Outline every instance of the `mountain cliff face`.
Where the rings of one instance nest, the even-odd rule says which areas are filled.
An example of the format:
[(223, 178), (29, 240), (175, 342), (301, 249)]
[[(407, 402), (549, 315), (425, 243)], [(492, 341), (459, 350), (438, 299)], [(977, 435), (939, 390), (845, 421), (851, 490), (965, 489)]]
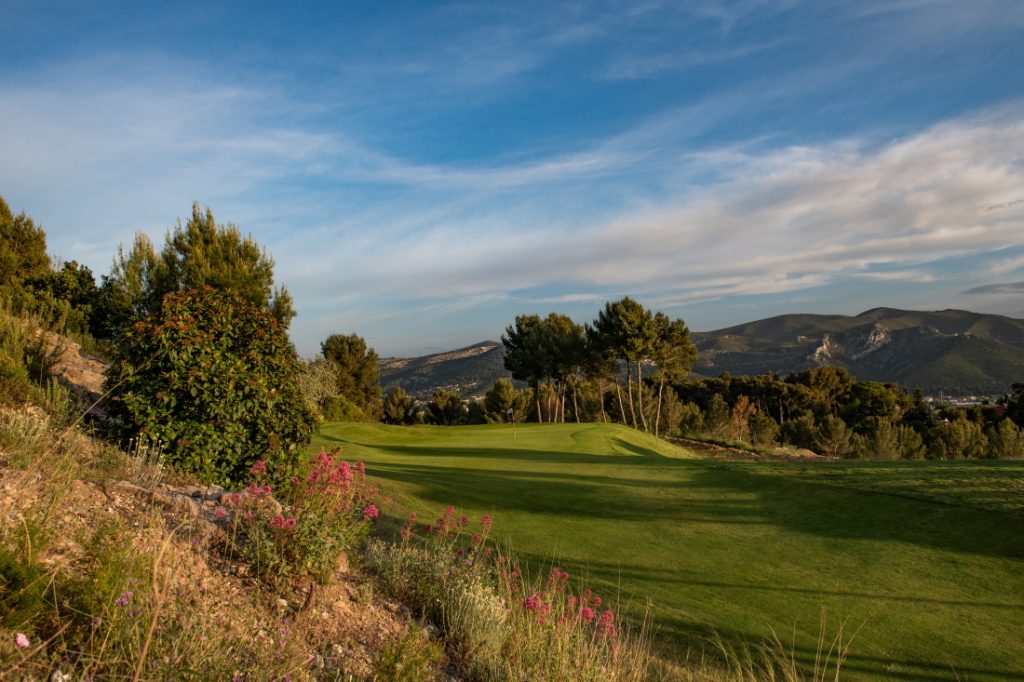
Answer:
[(755, 374), (770, 371), (783, 375), (827, 364), (843, 366), (861, 380), (895, 381), (905, 386), (931, 392), (994, 394), (1008, 392), (1011, 383), (1024, 381), (1024, 320), (957, 310), (923, 312), (876, 308), (856, 316), (784, 315), (711, 332), (694, 333), (693, 338), (701, 354), (694, 373), (714, 377), (726, 371), (736, 374)]

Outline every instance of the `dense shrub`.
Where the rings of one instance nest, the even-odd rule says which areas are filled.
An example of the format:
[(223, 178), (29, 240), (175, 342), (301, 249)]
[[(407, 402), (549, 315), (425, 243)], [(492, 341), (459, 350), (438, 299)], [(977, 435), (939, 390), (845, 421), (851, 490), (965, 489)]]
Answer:
[(107, 374), (107, 388), (112, 392), (111, 414), (120, 420), (122, 435), (162, 442), (167, 463), (208, 480), (227, 485), (243, 482), (255, 460), (265, 460), (272, 475), (280, 479), (290, 475), (298, 460), (300, 448), (310, 441), (314, 419), (297, 386), (298, 360), (282, 326), (270, 312), (247, 304), (230, 294), (207, 288), (165, 295), (160, 312), (134, 324), (121, 338), (116, 349), (117, 356)]
[(468, 416), (468, 412), (458, 393), (440, 387), (435, 391), (427, 405), (426, 417), (428, 422), (435, 425), (452, 426), (466, 423)]
[(341, 395), (327, 397), (321, 404), (321, 413), (325, 421), (345, 422), (360, 422), (366, 420), (366, 415), (361, 408), (346, 397)]
[(982, 458), (986, 456), (988, 449), (987, 439), (980, 425), (965, 418), (961, 418), (939, 424), (929, 434), (931, 441), (928, 446), (928, 458), (933, 459), (939, 459)]
[(400, 387), (395, 387), (385, 397), (383, 403), (383, 421), (388, 424), (409, 425), (418, 423), (419, 415), (414, 400)]

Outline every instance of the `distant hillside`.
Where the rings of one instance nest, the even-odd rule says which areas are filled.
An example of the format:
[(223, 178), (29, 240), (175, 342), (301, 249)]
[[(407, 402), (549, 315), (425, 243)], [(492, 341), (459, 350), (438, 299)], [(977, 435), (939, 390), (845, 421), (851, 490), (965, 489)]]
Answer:
[[(894, 381), (911, 389), (919, 388), (927, 393), (968, 394), (1000, 394), (1008, 392), (1013, 382), (1024, 382), (1024, 320), (957, 310), (928, 312), (875, 308), (855, 316), (795, 314), (778, 316), (708, 332), (691, 334), (700, 354), (693, 373), (704, 376), (716, 376), (727, 371), (735, 375), (773, 372), (783, 375), (827, 364), (846, 367), (860, 380)], [(386, 390), (399, 385), (418, 399), (428, 399), (435, 389), (442, 387), (457, 391), (465, 398), (484, 394), (497, 378), (511, 376), (503, 367), (503, 346), (495, 341), (485, 341), (457, 350), (414, 358), (386, 358), (381, 361), (382, 383)]]
[(461, 349), (413, 358), (385, 358), (380, 361), (381, 382), (385, 390), (400, 386), (417, 399), (427, 400), (438, 387), (456, 391), (464, 398), (481, 395), (491, 388), (497, 378), (512, 376), (503, 367), (503, 346), (495, 341), (484, 341)]
[(695, 373), (714, 377), (726, 371), (736, 374), (755, 374), (773, 371), (781, 375), (826, 364), (844, 366), (861, 380), (893, 381), (929, 392), (994, 394), (1008, 392), (1011, 383), (1024, 381), (1024, 320), (957, 310), (925, 312), (878, 308), (854, 316), (797, 314), (777, 316), (724, 329), (692, 334), (700, 354)]

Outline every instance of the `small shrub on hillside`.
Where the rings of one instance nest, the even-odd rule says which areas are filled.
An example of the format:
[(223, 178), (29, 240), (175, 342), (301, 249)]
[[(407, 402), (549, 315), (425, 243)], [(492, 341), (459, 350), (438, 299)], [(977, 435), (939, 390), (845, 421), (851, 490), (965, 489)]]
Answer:
[(302, 446), (309, 442), (315, 421), (297, 386), (298, 360), (282, 326), (271, 313), (224, 292), (206, 289), (166, 295), (159, 313), (138, 323), (118, 341), (117, 356), (107, 374), (107, 387), (112, 393), (111, 414), (120, 420), (122, 435), (163, 442), (165, 462), (209, 481), (227, 485), (243, 483), (253, 462), (263, 460), (278, 481), (292, 474)]
[(374, 664), (374, 679), (383, 682), (417, 682), (438, 677), (444, 650), (431, 638), (425, 630), (413, 624), (406, 635), (391, 642), (382, 650)]
[(646, 680), (651, 658), (647, 634), (625, 631), (611, 608), (589, 590), (574, 588), (567, 573), (553, 567), (547, 575), (531, 580), (514, 558), (494, 552), (487, 542), (492, 520), (486, 515), (476, 529), (471, 528), (468, 519), (449, 506), (435, 522), (427, 525), (419, 536), (415, 514), (403, 528), (401, 545), (376, 540), (369, 545), (365, 560), (385, 589), (419, 607), (425, 615), (443, 628), (450, 652), (471, 677), (480, 679), (581, 680)]
[[(280, 509), (272, 497), (273, 489), (267, 480), (265, 463), (258, 461), (251, 468), (252, 480), (245, 490), (225, 498), (225, 502), (232, 510), (233, 548), (254, 570), (258, 576), (275, 584), (294, 577), (308, 576), (322, 583), (329, 579), (342, 553), (354, 548), (368, 531), (370, 522), (380, 514), (371, 500), (372, 490), (366, 485), (365, 468), (360, 461), (353, 465), (336, 458), (340, 450), (331, 453), (322, 452), (316, 457), (309, 473), (302, 479), (295, 477), (288, 483), (291, 505)], [(229, 511), (221, 507), (214, 514), (227, 518)]]
[(46, 344), (43, 334), (46, 327), (40, 318), (26, 314), (16, 314), (6, 302), (0, 301), (0, 404), (18, 404), (39, 398), (39, 385), (45, 385), (60, 354), (60, 347)]

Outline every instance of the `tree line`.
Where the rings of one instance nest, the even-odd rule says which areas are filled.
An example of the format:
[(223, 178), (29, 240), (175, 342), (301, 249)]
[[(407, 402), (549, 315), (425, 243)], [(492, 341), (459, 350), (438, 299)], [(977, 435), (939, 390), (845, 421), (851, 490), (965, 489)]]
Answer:
[(456, 393), (439, 388), (421, 411), (401, 388), (384, 397), (384, 422), (400, 424), (418, 423), (451, 424), (503, 422), (515, 418), (518, 422), (614, 421), (661, 436), (691, 438), (757, 449), (802, 448), (836, 458), (910, 459), (1009, 458), (1024, 456), (1024, 383), (1013, 384), (1013, 391), (996, 402), (967, 408), (933, 403), (892, 383), (858, 380), (842, 367), (828, 366), (813, 368), (782, 378), (774, 374), (704, 378), (689, 374), (697, 356), (685, 324), (627, 298), (605, 304), (592, 323), (580, 325), (561, 313), (518, 315), (502, 337), (506, 368), (524, 389), (503, 378), (479, 401), (461, 401)]

